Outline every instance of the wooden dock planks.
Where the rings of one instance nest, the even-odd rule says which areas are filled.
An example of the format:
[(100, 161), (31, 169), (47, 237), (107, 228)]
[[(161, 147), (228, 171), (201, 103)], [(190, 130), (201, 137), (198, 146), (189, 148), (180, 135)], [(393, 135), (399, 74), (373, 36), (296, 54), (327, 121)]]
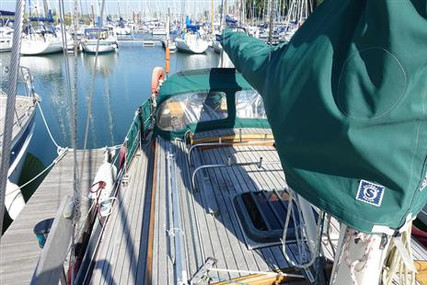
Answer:
[[(72, 196), (73, 192), (73, 152), (69, 151), (68, 153), (50, 172), (28, 202), (23, 210), (17, 218), (3, 235), (1, 240), (0, 251), (0, 284), (28, 284), (30, 281), (40, 255), (41, 250), (38, 245), (36, 237), (33, 232), (34, 225), (43, 220), (54, 217), (64, 197), (68, 195)], [(102, 164), (104, 157), (104, 152), (101, 148), (94, 150), (87, 150), (85, 155), (84, 170), (81, 186), (82, 191), (89, 188), (96, 173), (98, 167)], [(82, 161), (83, 151), (77, 149), (77, 155), (78, 161)]]

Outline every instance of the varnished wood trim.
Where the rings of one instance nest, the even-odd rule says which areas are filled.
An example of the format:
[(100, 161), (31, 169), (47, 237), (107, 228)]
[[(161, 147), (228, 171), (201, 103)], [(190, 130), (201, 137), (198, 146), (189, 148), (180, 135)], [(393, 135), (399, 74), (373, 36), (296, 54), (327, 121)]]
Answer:
[(242, 134), (241, 136), (238, 134), (232, 134), (234, 135), (230, 135), (218, 137), (211, 137), (199, 139), (191, 139), (191, 143), (192, 145), (200, 143), (208, 143), (219, 142), (219, 138), (223, 142), (236, 142), (234, 143), (245, 142), (255, 141), (266, 140), (273, 140), (274, 138), (275, 137), (271, 134)]
[[(225, 281), (214, 283), (212, 284), (219, 285), (239, 284), (258, 285), (266, 285), (287, 284), (293, 284), (290, 282), (294, 282), (304, 280), (303, 278), (289, 277), (281, 275), (274, 276), (261, 274), (252, 274), (244, 276)], [(295, 270), (291, 268), (287, 268), (279, 271), (290, 274), (296, 274)]]
[(153, 165), (153, 178), (151, 196), (150, 213), (149, 230), (148, 237), (147, 252), (146, 267), (145, 284), (152, 284), (152, 277), (153, 255), (153, 245), (154, 233), (155, 219), (155, 215), (157, 182), (157, 161), (158, 157), (157, 150), (157, 144), (155, 138), (152, 144), (154, 156)]

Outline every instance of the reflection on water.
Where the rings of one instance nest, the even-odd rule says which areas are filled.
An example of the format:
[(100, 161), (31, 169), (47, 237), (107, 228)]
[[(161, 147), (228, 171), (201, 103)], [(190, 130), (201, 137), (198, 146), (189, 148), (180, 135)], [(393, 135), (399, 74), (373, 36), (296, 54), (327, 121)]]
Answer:
[[(150, 95), (151, 73), (154, 66), (165, 66), (164, 51), (161, 47), (143, 48), (141, 42), (121, 42), (120, 47), (120, 52), (99, 55), (95, 66), (95, 56), (82, 53), (77, 55), (67, 55), (72, 83), (76, 76), (77, 88), (78, 148), (83, 147), (85, 126), (87, 118), (88, 102), (92, 94), (93, 111), (90, 119), (90, 129), (88, 141), (88, 148), (94, 148), (121, 143), (125, 136), (130, 122), (133, 117), (135, 109)], [(21, 65), (29, 67), (34, 77), (36, 92), (40, 94), (42, 101), (41, 105), (52, 133), (60, 146), (71, 146), (70, 123), (70, 92), (67, 88), (66, 60), (62, 53), (44, 56), (37, 56), (21, 57)], [(218, 56), (209, 50), (207, 54), (196, 55), (177, 53), (171, 54), (170, 69), (171, 74), (181, 70), (218, 66)], [(30, 151), (41, 159), (43, 163), (49, 163), (56, 153), (54, 145), (46, 140), (47, 134), (41, 118), (37, 113), (36, 122), (36, 128), (33, 140), (30, 146)], [(0, 53), (0, 87), (7, 89), (7, 75), (3, 72), (10, 62), (10, 53)]]
[[(119, 54), (115, 52), (112, 53), (107, 53), (98, 55), (98, 59), (96, 59), (96, 56), (92, 54), (87, 54), (83, 53), (80, 55), (80, 59), (91, 74), (100, 74), (104, 79), (110, 76), (114, 70), (115, 64), (118, 59)], [(96, 62), (96, 67), (94, 66)]]
[(183, 62), (183, 64), (181, 70), (198, 69), (205, 68), (206, 66), (206, 61), (205, 63), (206, 55), (202, 54), (188, 54)]
[(63, 54), (53, 54), (48, 56), (28, 56), (26, 57), (22, 56), (20, 60), (22, 66), (28, 67), (34, 75), (36, 74), (45, 77), (51, 75), (56, 75), (60, 73), (63, 65)]
[[(143, 48), (141, 42), (120, 42), (120, 52), (100, 55), (95, 67), (95, 56), (85, 54), (67, 55), (71, 69), (69, 73), (73, 82), (75, 76), (77, 80), (77, 87), (78, 149), (83, 147), (89, 97), (93, 93), (93, 102), (92, 114), (89, 119), (90, 125), (88, 141), (88, 148), (95, 148), (122, 143), (126, 135), (131, 121), (138, 106), (150, 96), (150, 90), (152, 69), (157, 66), (164, 66), (165, 62), (164, 48), (159, 47)], [(21, 65), (30, 68), (34, 78), (36, 92), (40, 94), (42, 99), (41, 106), (53, 136), (60, 146), (71, 146), (70, 107), (70, 101), (67, 81), (64, 55), (60, 53), (50, 55), (25, 57), (21, 57)], [(42, 119), (37, 111), (34, 135), (29, 147), (29, 151), (36, 159), (40, 160), (40, 165), (49, 165), (56, 156), (56, 147), (50, 140)], [(214, 53), (209, 51), (206, 55), (194, 55), (178, 53), (171, 54), (170, 63), (170, 74), (183, 70), (210, 67), (216, 67), (218, 63), (218, 56)], [(0, 89), (8, 89), (7, 75), (4, 71), (10, 63), (10, 53), (0, 53)], [(19, 181), (24, 183), (29, 177)], [(30, 174), (29, 168), (23, 171)], [(26, 188), (29, 193), (35, 190)]]

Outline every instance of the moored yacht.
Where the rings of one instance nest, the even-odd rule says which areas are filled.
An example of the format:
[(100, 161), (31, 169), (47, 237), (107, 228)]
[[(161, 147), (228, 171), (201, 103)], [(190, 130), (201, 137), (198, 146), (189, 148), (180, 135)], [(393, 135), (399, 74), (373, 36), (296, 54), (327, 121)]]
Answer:
[[(25, 95), (19, 95), (16, 97), (15, 112), (12, 135), (12, 141), (10, 157), (10, 164), (8, 174), (8, 179), (6, 188), (5, 205), (7, 212), (11, 219), (15, 219), (24, 207), (25, 203), (21, 190), (17, 185), (22, 169), (23, 164), (26, 156), (28, 146), (33, 135), (35, 122), (34, 118), (37, 105), (40, 99), (34, 90), (32, 76), (27, 68), (21, 67), (22, 72), (21, 72), (24, 82), (24, 86), (20, 89), (25, 90)], [(3, 145), (3, 129), (5, 122), (5, 109), (7, 97), (0, 89), (0, 127), (0, 145)]]
[(4, 27), (0, 27), (0, 52), (4, 52), (11, 51), (13, 39), (13, 29), (7, 26), (2, 26)]
[(179, 51), (187, 53), (200, 54), (205, 52), (209, 46), (207, 41), (201, 38), (200, 34), (196, 31), (190, 31), (190, 30), (176, 38), (175, 39), (176, 46), (178, 50)]
[(41, 55), (59, 52), (63, 51), (63, 45), (61, 37), (57, 35), (54, 27), (50, 25), (39, 24), (37, 25), (31, 25), (27, 27), (27, 32), (23, 36), (21, 50), (21, 55)]
[(117, 37), (113, 30), (106, 28), (101, 28), (95, 27), (93, 28), (89, 28), (85, 29), (84, 33), (84, 37), (82, 38), (81, 43), (83, 50), (88, 53), (97, 53), (95, 52), (102, 53), (113, 52), (118, 50), (118, 46)]

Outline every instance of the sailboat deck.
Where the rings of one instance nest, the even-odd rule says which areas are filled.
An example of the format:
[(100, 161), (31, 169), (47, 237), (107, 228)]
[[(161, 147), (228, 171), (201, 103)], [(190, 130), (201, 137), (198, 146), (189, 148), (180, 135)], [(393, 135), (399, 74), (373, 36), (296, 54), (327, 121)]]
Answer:
[[(12, 138), (15, 138), (23, 129), (26, 124), (27, 120), (31, 117), (34, 107), (33, 99), (28, 96), (17, 96), (16, 99), (14, 120), (12, 130)], [(2, 145), (3, 139), (3, 135), (5, 122), (6, 110), (6, 105), (7, 97), (3, 95), (0, 90), (0, 146)]]
[[(209, 256), (217, 260), (216, 267), (222, 269), (261, 271), (270, 271), (276, 269), (289, 267), (282, 253), (281, 246), (273, 246), (250, 250), (246, 246), (245, 239), (232, 203), (233, 197), (238, 194), (250, 191), (283, 189), (286, 184), (280, 165), (267, 165), (260, 169), (255, 166), (239, 166), (211, 169), (198, 176), (197, 189), (192, 190), (189, 170), (194, 171), (194, 168), (189, 168), (185, 144), (180, 142), (170, 143), (160, 140), (161, 156), (167, 163), (167, 155), (173, 153), (176, 157), (181, 194), (183, 228), (187, 255), (188, 276), (193, 276)], [(236, 162), (256, 162), (261, 157), (269, 161), (279, 161), (275, 148), (269, 146), (243, 146), (241, 147), (228, 147), (197, 150), (193, 157), (195, 166), (226, 163), (229, 156)], [(157, 279), (153, 279), (154, 283), (160, 283), (163, 276), (171, 275), (170, 261), (174, 254), (173, 248), (174, 244), (169, 233), (174, 227), (171, 223), (171, 218), (164, 215), (159, 210), (158, 214), (159, 218), (159, 227), (155, 237), (156, 242), (154, 248), (158, 248), (157, 261), (153, 260), (154, 268), (153, 276), (157, 275)], [(234, 272), (210, 272), (211, 281), (222, 281), (246, 275)], [(167, 209), (172, 207), (165, 197), (160, 196), (157, 201), (160, 209)], [(169, 284), (174, 283), (173, 276), (169, 276)], [(163, 265), (166, 261), (168, 266)]]
[[(286, 188), (286, 180), (280, 164), (275, 163), (265, 164), (259, 169), (256, 165), (220, 167), (202, 170), (196, 177), (196, 189), (192, 187), (191, 176), (196, 167), (203, 165), (228, 163), (226, 161), (239, 162), (256, 162), (262, 157), (264, 162), (279, 162), (279, 157), (274, 147), (265, 145), (241, 146), (236, 145), (218, 148), (196, 148), (192, 154), (192, 164), (188, 160), (188, 149), (183, 141), (170, 142), (157, 137), (155, 144), (143, 148), (133, 161), (129, 171), (130, 177), (129, 183), (120, 190), (113, 213), (109, 218), (95, 261), (91, 284), (176, 284), (179, 277), (175, 270), (180, 260), (189, 280), (205, 262), (208, 257), (216, 258), (217, 262), (214, 267), (225, 271), (212, 270), (209, 274), (212, 282), (232, 279), (247, 275), (246, 271), (270, 271), (290, 267), (283, 254), (281, 245), (273, 245), (252, 249), (248, 248), (246, 238), (233, 205), (233, 199), (236, 195), (246, 192), (263, 190), (272, 191)], [(176, 182), (179, 196), (181, 228), (174, 225), (175, 216), (173, 186)], [(427, 251), (414, 240), (413, 246), (415, 260), (427, 260)], [(179, 251), (175, 249), (176, 239), (183, 232), (184, 253), (179, 259)], [(295, 243), (287, 243), (287, 252), (291, 258), (295, 258), (297, 248)], [(336, 242), (338, 223), (334, 222), (331, 238)], [(213, 132), (210, 136), (221, 136), (225, 133)], [(326, 250), (325, 254), (330, 257), (331, 253)], [(206, 137), (201, 135), (198, 139)]]

